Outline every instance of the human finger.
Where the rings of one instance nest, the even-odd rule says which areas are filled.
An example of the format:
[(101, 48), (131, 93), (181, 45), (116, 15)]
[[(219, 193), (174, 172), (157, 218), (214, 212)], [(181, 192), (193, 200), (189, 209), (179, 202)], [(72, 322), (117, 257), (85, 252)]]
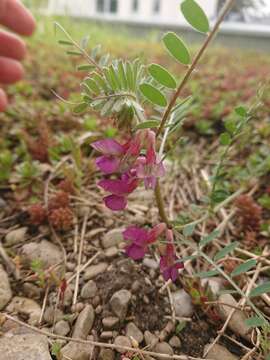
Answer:
[(7, 32), (3, 31), (0, 30), (0, 56), (11, 58), (18, 60), (22, 60), (24, 57), (26, 53), (26, 47), (23, 41), (15, 35), (12, 34)]
[(9, 84), (16, 82), (22, 79), (23, 78), (24, 72), (22, 65), (16, 60), (0, 56), (0, 83)]
[(0, 10), (0, 23), (10, 29), (19, 34), (28, 36), (32, 34), (35, 28), (35, 21), (30, 11), (26, 9), (20, 1), (16, 0), (0, 0), (1, 5)]

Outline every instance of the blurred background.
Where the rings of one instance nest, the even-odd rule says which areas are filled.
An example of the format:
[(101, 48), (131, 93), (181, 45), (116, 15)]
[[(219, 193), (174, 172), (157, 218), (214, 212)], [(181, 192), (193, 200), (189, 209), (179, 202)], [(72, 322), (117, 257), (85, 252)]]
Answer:
[[(139, 36), (145, 36), (145, 33), (154, 30), (162, 30), (167, 29), (180, 30), (187, 33), (188, 38), (195, 41), (199, 39), (199, 35), (194, 33), (186, 23), (179, 10), (179, 0), (73, 0), (24, 0), (25, 4), (34, 11), (45, 16), (64, 16), (89, 23), (98, 22), (102, 27), (105, 23), (122, 24), (129, 30)], [(224, 44), (230, 46), (252, 47), (262, 50), (269, 51), (270, 25), (270, 2), (266, 0), (237, 0), (231, 12), (222, 27), (218, 40)], [(206, 12), (211, 22), (214, 22), (220, 10), (224, 4), (226, 0), (197, 0)]]

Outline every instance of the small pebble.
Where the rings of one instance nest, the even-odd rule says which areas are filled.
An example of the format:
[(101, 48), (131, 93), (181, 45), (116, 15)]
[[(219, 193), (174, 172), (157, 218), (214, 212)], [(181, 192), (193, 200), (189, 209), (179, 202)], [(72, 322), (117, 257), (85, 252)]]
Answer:
[(115, 356), (114, 351), (111, 349), (107, 349), (103, 348), (102, 350), (101, 348), (98, 358), (98, 360), (114, 360)]
[(115, 327), (119, 322), (119, 319), (116, 317), (115, 317), (109, 316), (111, 317), (107, 317), (102, 320), (102, 325), (103, 323), (104, 328), (111, 329)]
[(178, 350), (181, 346), (181, 340), (176, 336), (174, 336), (170, 339), (169, 344), (169, 345), (173, 347), (174, 348), (178, 348)]
[(83, 287), (81, 291), (81, 297), (84, 299), (94, 298), (97, 293), (98, 289), (95, 282), (93, 280), (89, 280)]
[(103, 331), (100, 336), (101, 339), (111, 339), (113, 336), (113, 332), (111, 331)]
[[(131, 342), (128, 337), (124, 336), (120, 336), (122, 335), (118, 336), (117, 336), (114, 342), (115, 345), (120, 346), (131, 347)], [(122, 354), (127, 352), (127, 350), (123, 349), (120, 347), (116, 349), (118, 350), (117, 351)]]
[(93, 265), (89, 267), (85, 270), (84, 279), (86, 281), (94, 278), (98, 275), (106, 271), (108, 264), (103, 262), (100, 263), (96, 265)]
[(132, 338), (136, 340), (139, 344), (143, 341), (143, 334), (137, 326), (132, 322), (131, 322), (127, 324), (126, 330), (126, 334), (127, 336)]
[(54, 332), (58, 335), (62, 336), (66, 336), (70, 331), (70, 327), (68, 322), (63, 320), (61, 320), (55, 324)]

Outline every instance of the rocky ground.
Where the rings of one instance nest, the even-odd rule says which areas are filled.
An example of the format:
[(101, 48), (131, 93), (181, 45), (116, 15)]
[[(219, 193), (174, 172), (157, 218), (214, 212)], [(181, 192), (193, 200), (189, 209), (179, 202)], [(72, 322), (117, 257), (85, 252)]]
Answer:
[[(67, 60), (66, 56), (44, 36), (45, 26), (30, 46), (32, 53), (26, 61), (27, 77), (25, 81), (8, 89), (11, 105), (7, 113), (0, 116), (0, 360), (146, 360), (161, 359), (264, 360), (270, 351), (269, 329), (247, 327), (245, 320), (254, 314), (243, 298), (233, 292), (228, 282), (217, 275), (201, 280), (193, 274), (213, 269), (204, 261), (185, 258), (185, 267), (175, 284), (165, 283), (159, 271), (159, 257), (153, 248), (143, 261), (135, 262), (125, 256), (122, 232), (128, 225), (147, 226), (158, 223), (158, 212), (154, 205), (153, 194), (141, 188), (129, 197), (129, 205), (126, 212), (115, 215), (102, 204), (102, 194), (96, 184), (99, 178), (89, 144), (98, 137), (122, 136), (114, 132), (112, 119), (98, 119), (94, 113), (75, 116), (67, 105), (57, 101), (51, 90), (68, 99), (76, 98), (82, 76), (73, 70), (78, 60)], [(210, 175), (219, 158), (219, 134), (224, 131), (224, 122), (233, 119), (233, 107), (253, 101), (259, 84), (267, 78), (270, 66), (269, 57), (261, 54), (248, 54), (219, 49), (209, 53), (191, 81), (184, 95), (194, 94), (194, 104), (189, 111), (185, 125), (168, 143), (168, 151), (174, 149), (175, 156), (168, 155), (166, 183), (161, 185), (169, 216), (182, 226), (199, 218), (205, 209), (205, 200), (209, 192)], [(238, 203), (233, 201), (223, 207), (206, 222), (202, 223), (188, 239), (193, 247), (206, 234), (220, 226), (223, 235), (205, 248), (210, 258), (223, 247), (237, 240), (240, 245), (218, 262), (228, 275), (245, 260), (255, 260), (256, 266), (237, 278), (237, 283), (245, 293), (257, 284), (269, 281), (270, 192), (269, 185), (270, 176), (269, 141), (270, 137), (269, 116), (270, 95), (268, 91), (254, 120), (232, 150), (222, 185), (232, 195), (240, 189), (245, 196)], [(171, 71), (180, 76), (185, 69), (168, 62), (168, 57), (156, 42), (118, 37), (119, 47), (110, 41), (111, 30), (104, 35), (108, 46), (115, 54), (137, 56), (138, 51), (145, 51), (145, 57), (170, 67)], [(269, 292), (257, 297), (252, 300), (269, 320)], [(192, 256), (192, 247), (179, 242), (176, 249), (179, 257)], [(105, 31), (99, 29), (96, 36)], [(174, 146), (180, 137), (182, 142)]]

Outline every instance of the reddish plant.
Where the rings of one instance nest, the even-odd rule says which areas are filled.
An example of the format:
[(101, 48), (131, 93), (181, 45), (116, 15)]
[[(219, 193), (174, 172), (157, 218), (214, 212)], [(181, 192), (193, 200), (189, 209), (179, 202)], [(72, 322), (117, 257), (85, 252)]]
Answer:
[(37, 160), (43, 163), (48, 163), (50, 162), (49, 157), (49, 150), (51, 135), (49, 129), (47, 125), (43, 120), (38, 126), (37, 130), (38, 134), (39, 135), (35, 138), (27, 133), (26, 131), (23, 131), (23, 137), (24, 139), (29, 152), (34, 160)]
[(247, 195), (242, 195), (237, 198), (235, 203), (238, 210), (238, 213), (240, 217), (240, 221), (242, 228), (243, 232), (252, 231), (259, 232), (260, 228), (262, 217), (262, 208), (255, 202), (253, 198)]
[(30, 206), (29, 206), (27, 210), (28, 213), (30, 218), (29, 220), (32, 225), (40, 225), (46, 221), (47, 215), (46, 211), (43, 205), (41, 204), (35, 204)]
[(49, 216), (49, 221), (52, 226), (57, 230), (64, 231), (68, 230), (72, 227), (73, 223), (74, 216), (72, 210), (68, 207), (61, 207), (50, 211)]
[(63, 191), (59, 191), (51, 198), (50, 198), (48, 206), (49, 210), (53, 210), (56, 209), (69, 207), (70, 203), (69, 195), (67, 192)]
[(66, 193), (71, 194), (69, 195), (74, 195), (76, 191), (74, 184), (70, 179), (65, 179), (61, 181), (57, 186), (58, 189), (64, 191)]

